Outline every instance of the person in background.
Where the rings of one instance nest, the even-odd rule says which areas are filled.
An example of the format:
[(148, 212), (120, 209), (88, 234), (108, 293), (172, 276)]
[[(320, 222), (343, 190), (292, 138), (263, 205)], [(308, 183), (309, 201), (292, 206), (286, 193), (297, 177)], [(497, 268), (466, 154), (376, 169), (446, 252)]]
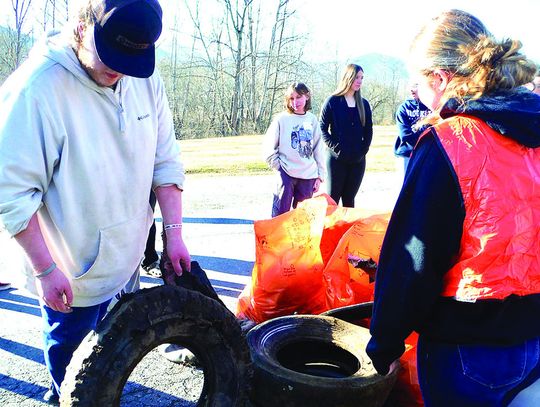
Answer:
[(372, 140), (373, 132), (372, 113), (368, 101), (361, 96), (361, 91), (364, 75), (363, 69), (358, 65), (349, 63), (344, 70), (336, 91), (324, 103), (321, 110), (320, 123), (323, 138), (327, 147), (328, 193), (337, 204), (341, 202), (344, 207), (354, 207), (355, 197), (360, 187), (366, 168), (366, 156)]
[[(144, 255), (141, 265), (142, 271), (152, 277), (156, 277), (158, 278), (162, 276), (160, 266), (161, 252), (156, 251), (156, 233), (157, 231), (156, 226), (155, 219), (153, 219), (148, 235), (145, 248)], [(156, 201), (156, 197), (154, 191), (150, 191), (149, 203), (153, 213), (155, 212)]]
[(403, 167), (405, 172), (413, 149), (420, 136), (427, 126), (418, 122), (427, 116), (430, 112), (429, 108), (424, 105), (419, 99), (418, 94), (418, 84), (414, 83), (410, 85), (410, 91), (411, 97), (402, 103), (399, 107), (396, 114), (396, 122), (398, 129), (398, 135), (394, 147), (394, 154), (403, 159)]
[(169, 257), (177, 274), (190, 270), (190, 257), (182, 237), (182, 189), (184, 174), (163, 82), (155, 69), (155, 43), (162, 31), (162, 10), (157, 0), (87, 0), (81, 7), (75, 20), (64, 32), (52, 34), (34, 47), (28, 58), (5, 82), (0, 89), (0, 223), (24, 250), (28, 261), (24, 266), (28, 276), (28, 285), (39, 297), (43, 323), (45, 363), (53, 381), (43, 400), (51, 404), (58, 404), (60, 387), (73, 352), (88, 332), (94, 329), (105, 313), (112, 298), (129, 285), (131, 290), (138, 281), (138, 270), (152, 218), (147, 192), (154, 190), (163, 215)]
[(275, 117), (266, 132), (263, 147), (264, 158), (271, 168), (279, 172), (279, 183), (273, 200), (272, 217), (282, 214), (296, 207), (297, 203), (312, 197), (314, 193), (318, 191), (320, 184), (324, 181), (326, 172), (324, 160), (323, 147), (319, 125), (316, 117), (311, 111), (311, 95), (307, 86), (303, 83), (295, 82), (286, 88), (284, 104), (286, 109)]
[(387, 229), (376, 275), (374, 309), (370, 329), (372, 336), (366, 349), (379, 373), (384, 375), (404, 351), (404, 341), (412, 331), (418, 332), (418, 378), (426, 407), (539, 405), (540, 393), (529, 386), (539, 379), (540, 373), (540, 196), (540, 98), (521, 87), (535, 76), (536, 65), (520, 53), (521, 42), (509, 39), (497, 40), (476, 17), (464, 11), (450, 10), (440, 14), (424, 26), (412, 43), (410, 56), (412, 73), (417, 76), (419, 97), (433, 112), (429, 119), (432, 127), (422, 135), (413, 152), (404, 184)]

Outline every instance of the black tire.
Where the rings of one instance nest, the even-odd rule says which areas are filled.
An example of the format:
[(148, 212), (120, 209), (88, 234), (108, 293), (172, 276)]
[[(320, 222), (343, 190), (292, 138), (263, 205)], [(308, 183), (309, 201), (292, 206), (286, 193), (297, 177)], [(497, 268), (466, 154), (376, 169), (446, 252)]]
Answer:
[(247, 386), (250, 380), (250, 369), (249, 350), (234, 315), (215, 301), (199, 293), (174, 286), (157, 286), (124, 296), (97, 328), (96, 332), (89, 334), (74, 354), (61, 388), (61, 405), (86, 406), (118, 406), (127, 380), (136, 366), (147, 353), (162, 343), (174, 343), (187, 348), (195, 354), (204, 372), (204, 383), (202, 393), (196, 406), (244, 406), (247, 399)]
[(362, 322), (364, 320), (372, 317), (374, 302), (366, 302), (332, 309), (322, 313), (319, 315), (333, 317), (348, 322), (358, 325), (358, 322)]
[(246, 335), (250, 348), (254, 372), (251, 397), (253, 404), (262, 407), (278, 406), (283, 407), (315, 407), (382, 406), (397, 378), (398, 368), (385, 376), (378, 375), (370, 359), (364, 351), (370, 335), (367, 329), (331, 317), (319, 316), (296, 315), (273, 319), (255, 327)]

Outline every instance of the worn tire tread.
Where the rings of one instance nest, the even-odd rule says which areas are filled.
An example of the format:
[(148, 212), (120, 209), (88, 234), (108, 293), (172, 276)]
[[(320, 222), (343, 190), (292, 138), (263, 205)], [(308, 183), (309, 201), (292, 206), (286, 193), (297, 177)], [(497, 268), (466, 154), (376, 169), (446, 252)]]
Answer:
[(251, 374), (249, 350), (234, 315), (219, 303), (197, 292), (174, 286), (157, 286), (124, 296), (115, 306), (94, 332), (89, 334), (76, 351), (68, 368), (61, 390), (61, 406), (112, 406), (119, 405), (122, 390), (130, 374), (141, 359), (151, 350), (163, 343), (174, 343), (179, 338), (191, 350), (200, 358), (204, 368), (205, 382), (203, 392), (205, 396), (199, 400), (198, 406), (245, 406)]

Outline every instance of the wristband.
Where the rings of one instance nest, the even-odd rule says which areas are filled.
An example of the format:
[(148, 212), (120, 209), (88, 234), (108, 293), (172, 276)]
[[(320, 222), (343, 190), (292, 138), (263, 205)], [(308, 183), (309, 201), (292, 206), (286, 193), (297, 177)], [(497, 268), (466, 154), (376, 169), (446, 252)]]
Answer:
[(170, 224), (164, 225), (164, 229), (165, 231), (171, 229), (181, 229), (182, 227), (182, 223), (177, 223), (175, 224)]
[(43, 271), (39, 273), (34, 275), (35, 278), (41, 279), (46, 276), (53, 272), (56, 268), (57, 266), (55, 262), (53, 262), (48, 268)]

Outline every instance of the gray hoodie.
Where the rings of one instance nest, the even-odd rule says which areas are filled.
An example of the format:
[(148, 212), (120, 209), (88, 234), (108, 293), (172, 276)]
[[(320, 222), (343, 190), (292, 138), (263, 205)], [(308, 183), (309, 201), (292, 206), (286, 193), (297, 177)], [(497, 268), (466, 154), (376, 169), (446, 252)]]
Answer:
[[(152, 215), (148, 202), (150, 189), (165, 184), (175, 184), (182, 188), (184, 174), (163, 83), (157, 72), (148, 79), (122, 77), (115, 90), (99, 86), (85, 73), (63, 34), (54, 34), (33, 48), (28, 60), (0, 87), (0, 224), (13, 236), (25, 229), (36, 210), (45, 240), (55, 262), (71, 281), (74, 295), (73, 306), (91, 306), (112, 298), (126, 283), (136, 270), (142, 256)], [(31, 276), (31, 267), (27, 262), (22, 268)], [(27, 287), (34, 290), (34, 282), (29, 278)]]

